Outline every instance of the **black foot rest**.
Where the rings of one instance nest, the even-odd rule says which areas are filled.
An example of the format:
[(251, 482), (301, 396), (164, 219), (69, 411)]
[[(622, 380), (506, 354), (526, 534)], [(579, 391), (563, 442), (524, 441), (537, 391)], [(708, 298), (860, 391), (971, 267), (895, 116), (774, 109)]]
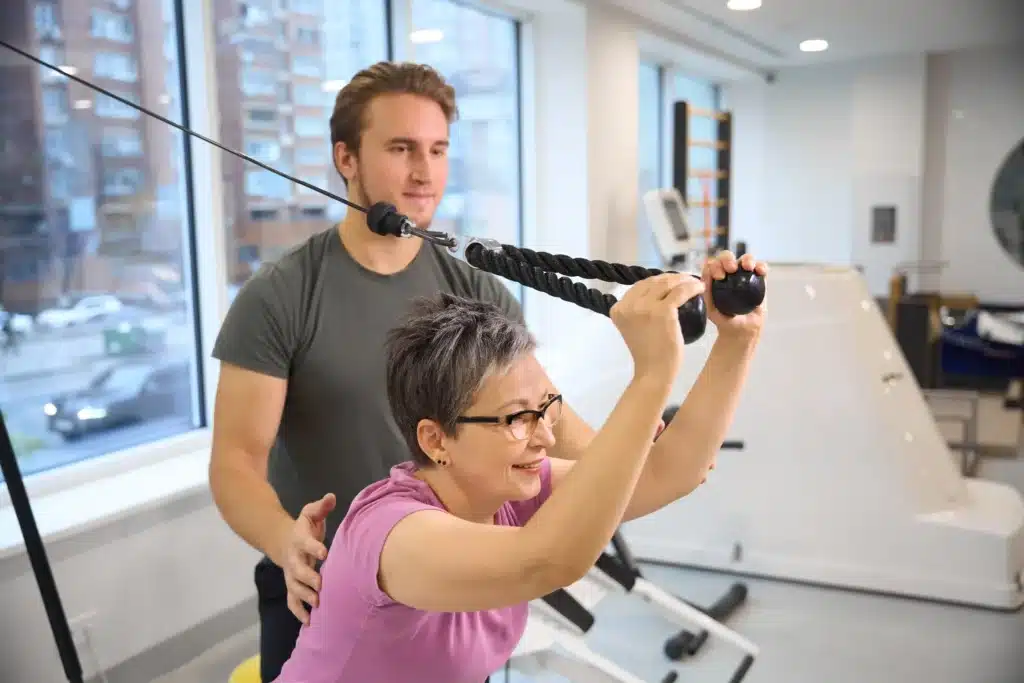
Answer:
[(594, 625), (595, 619), (592, 613), (588, 610), (565, 589), (557, 589), (541, 599), (560, 614), (571, 622), (584, 633), (588, 632)]
[[(709, 636), (708, 632), (702, 628), (697, 634), (684, 629), (666, 641), (664, 647), (665, 654), (671, 661), (679, 661), (685, 656), (694, 656), (707, 640)], [(747, 585), (740, 583), (734, 583), (725, 594), (721, 597), (708, 609), (703, 609), (695, 605), (690, 604), (718, 622), (725, 622), (745, 601), (748, 594)]]

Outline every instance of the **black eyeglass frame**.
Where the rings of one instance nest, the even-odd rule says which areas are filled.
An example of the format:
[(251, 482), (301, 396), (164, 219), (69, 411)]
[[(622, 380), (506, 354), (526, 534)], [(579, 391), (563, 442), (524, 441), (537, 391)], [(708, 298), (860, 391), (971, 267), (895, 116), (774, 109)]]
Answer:
[[(547, 400), (541, 408), (536, 410), (526, 409), (503, 416), (459, 416), (456, 420), (456, 424), (486, 424), (508, 426), (511, 433), (513, 422), (527, 415), (534, 416), (536, 419), (531, 430), (523, 437), (516, 437), (514, 433), (510, 435), (519, 440), (523, 440), (530, 437), (538, 424), (545, 418), (548, 410), (558, 402), (560, 408), (564, 405), (562, 394), (555, 394)], [(549, 426), (553, 426), (558, 422), (556, 420)]]

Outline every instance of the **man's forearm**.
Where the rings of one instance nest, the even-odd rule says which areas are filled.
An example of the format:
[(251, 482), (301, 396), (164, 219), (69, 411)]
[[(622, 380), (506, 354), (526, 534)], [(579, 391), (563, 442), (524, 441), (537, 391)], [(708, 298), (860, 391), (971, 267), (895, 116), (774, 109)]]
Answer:
[(725, 439), (732, 422), (757, 344), (758, 338), (720, 338), (716, 341), (702, 370), (684, 402), (654, 446), (648, 460), (648, 467), (660, 480), (676, 482), (683, 489), (681, 495), (685, 495), (699, 486)]
[(279, 566), (282, 560), (280, 556), (284, 542), (295, 520), (284, 510), (277, 495), (265, 477), (251, 468), (225, 465), (210, 466), (210, 483), (214, 501), (227, 524), (247, 543), (267, 556)]

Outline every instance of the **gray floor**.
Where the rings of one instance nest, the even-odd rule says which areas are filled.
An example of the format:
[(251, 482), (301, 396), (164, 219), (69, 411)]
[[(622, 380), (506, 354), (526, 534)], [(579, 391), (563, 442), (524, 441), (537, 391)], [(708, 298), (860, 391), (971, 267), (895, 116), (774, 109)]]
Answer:
[[(1024, 611), (1012, 614), (770, 581), (748, 580), (749, 602), (728, 623), (761, 647), (763, 652), (746, 678), (746, 683), (1024, 683)], [(670, 671), (671, 665), (662, 652), (663, 641), (675, 630), (644, 605), (626, 597), (610, 596), (597, 609), (597, 624), (587, 638), (594, 649), (648, 682), (657, 683)], [(256, 650), (256, 631), (252, 629), (217, 646), (187, 666), (161, 679), (158, 683), (226, 683), (234, 666)], [(647, 566), (646, 576), (669, 590), (702, 604), (709, 604), (734, 581), (734, 577), (689, 570)], [(679, 683), (695, 681), (727, 683), (740, 658), (738, 652), (722, 642), (709, 642), (698, 656), (678, 666)], [(1024, 458), (1002, 457), (984, 458), (977, 476), (1009, 483), (1024, 491)], [(1016, 440), (1016, 420), (985, 420), (981, 440), (1008, 444)], [(513, 673), (508, 683), (537, 683), (564, 680), (553, 676), (530, 681)], [(500, 673), (493, 683), (506, 683)]]

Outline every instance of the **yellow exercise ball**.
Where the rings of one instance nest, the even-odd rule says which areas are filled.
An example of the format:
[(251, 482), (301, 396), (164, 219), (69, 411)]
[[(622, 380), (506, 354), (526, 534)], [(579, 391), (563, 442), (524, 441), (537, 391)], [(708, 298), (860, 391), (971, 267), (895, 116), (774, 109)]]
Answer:
[(228, 683), (262, 683), (260, 673), (260, 659), (259, 655), (254, 655), (243, 662), (233, 670)]

